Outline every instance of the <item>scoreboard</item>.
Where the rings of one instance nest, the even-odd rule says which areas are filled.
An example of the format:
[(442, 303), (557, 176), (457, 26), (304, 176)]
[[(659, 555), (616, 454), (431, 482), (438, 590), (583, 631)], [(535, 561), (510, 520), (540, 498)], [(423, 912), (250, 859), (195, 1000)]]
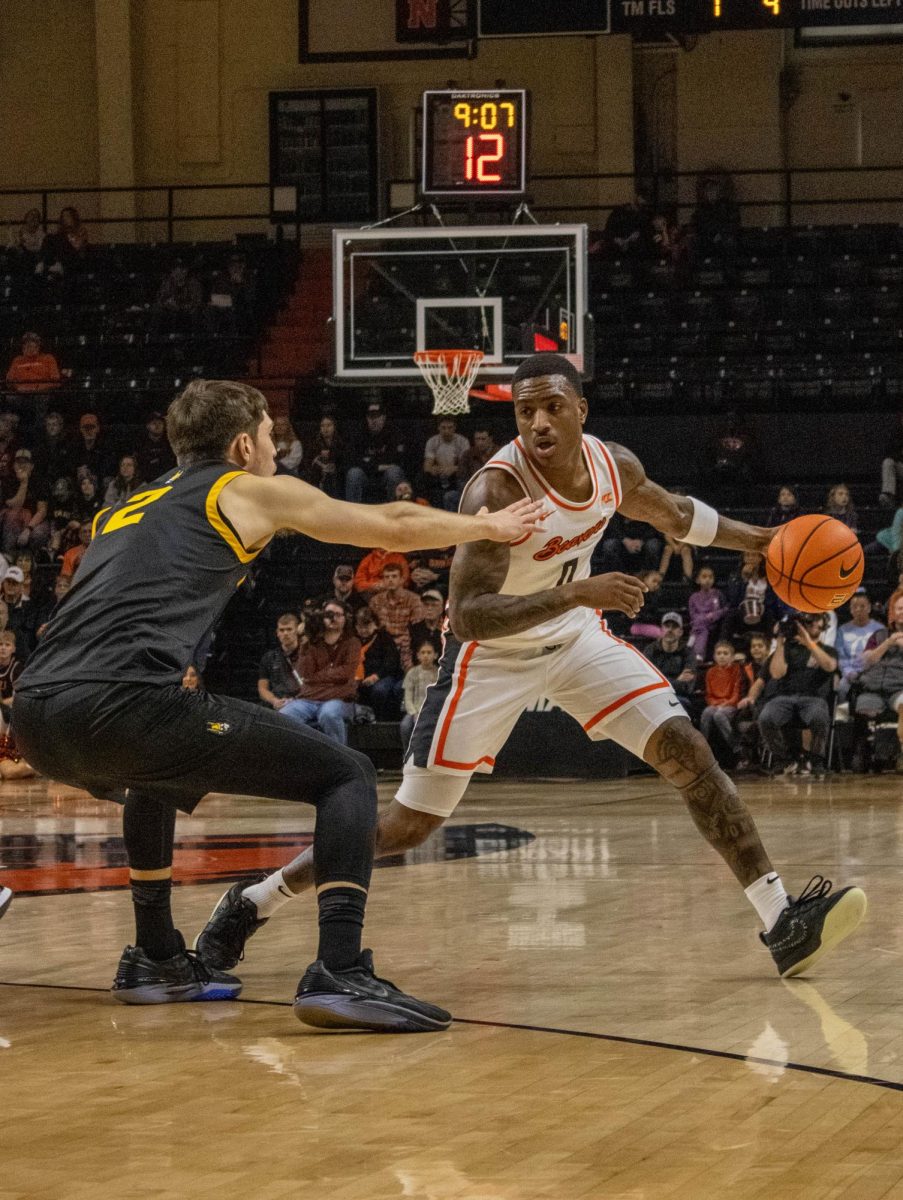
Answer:
[(825, 26), (873, 25), (903, 23), (903, 0), (557, 0), (551, 5), (527, 3), (522, 0), (478, 0), (478, 38), (560, 34), (636, 33), (646, 35), (657, 33), (704, 33), (722, 30), (747, 30)]
[(521, 89), (471, 90), (427, 90), (423, 94), (423, 159), (420, 191), (426, 197), (500, 197), (517, 198), (525, 194), (527, 162), (527, 92)]

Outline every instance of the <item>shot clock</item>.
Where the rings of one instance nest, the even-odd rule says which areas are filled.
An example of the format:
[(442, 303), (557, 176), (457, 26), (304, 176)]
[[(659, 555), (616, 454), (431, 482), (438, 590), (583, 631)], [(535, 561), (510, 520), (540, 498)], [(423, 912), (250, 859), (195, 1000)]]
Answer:
[(426, 197), (521, 197), (526, 190), (527, 94), (524, 90), (505, 89), (485, 91), (430, 90), (423, 93), (423, 153), (421, 191)]

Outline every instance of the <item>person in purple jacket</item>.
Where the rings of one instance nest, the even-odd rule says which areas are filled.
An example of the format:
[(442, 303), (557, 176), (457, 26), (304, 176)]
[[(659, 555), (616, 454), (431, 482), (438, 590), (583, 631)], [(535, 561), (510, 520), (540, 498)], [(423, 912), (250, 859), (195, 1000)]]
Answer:
[(697, 590), (689, 597), (690, 643), (697, 661), (708, 661), (708, 645), (715, 628), (724, 615), (726, 608), (725, 598), (722, 592), (715, 587), (715, 573), (711, 566), (701, 566), (696, 575)]

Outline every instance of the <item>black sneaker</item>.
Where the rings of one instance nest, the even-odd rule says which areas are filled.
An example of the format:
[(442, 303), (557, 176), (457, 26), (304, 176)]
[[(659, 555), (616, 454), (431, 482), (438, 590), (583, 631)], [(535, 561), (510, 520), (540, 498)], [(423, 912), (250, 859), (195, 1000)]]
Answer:
[(123, 952), (112, 987), (114, 999), (127, 1004), (145, 1004), (229, 1000), (237, 998), (243, 986), (238, 978), (210, 968), (194, 952), (186, 950), (183, 943), (179, 952), (170, 958), (160, 961), (151, 960), (141, 947), (127, 946)]
[(254, 903), (243, 897), (242, 893), (245, 888), (266, 878), (265, 872), (252, 880), (245, 879), (234, 884), (222, 895), (213, 910), (207, 923), (194, 942), (194, 949), (207, 965), (217, 970), (228, 971), (243, 959), (246, 941), (260, 928), (267, 923), (268, 918), (259, 918)]
[(8, 887), (0, 886), (0, 919), (5, 914), (11, 903), (14, 895), (12, 891)]
[(446, 1030), (451, 1022), (451, 1016), (447, 1011), (403, 993), (390, 982), (375, 976), (372, 951), (363, 950), (356, 966), (338, 971), (329, 971), (320, 959), (309, 967), (299, 983), (293, 1007), (296, 1016), (306, 1024), (322, 1028), (348, 1028), (367, 1029), (379, 1032), (423, 1032)]
[(867, 903), (865, 893), (857, 886), (848, 886), (831, 895), (832, 882), (819, 875), (812, 878), (797, 899), (790, 902), (771, 931), (759, 933), (761, 940), (769, 949), (781, 976), (785, 978), (801, 974), (857, 928), (866, 913)]

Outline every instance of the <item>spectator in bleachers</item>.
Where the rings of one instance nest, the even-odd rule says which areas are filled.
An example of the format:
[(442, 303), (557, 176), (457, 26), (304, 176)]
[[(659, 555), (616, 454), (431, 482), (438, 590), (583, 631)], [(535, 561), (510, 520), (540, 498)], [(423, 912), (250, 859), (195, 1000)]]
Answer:
[(692, 695), (696, 679), (696, 662), (692, 651), (683, 638), (684, 620), (678, 612), (672, 611), (665, 613), (662, 619), (662, 636), (645, 649), (644, 653), (649, 660), (671, 682), (678, 700), (688, 713), (692, 706)]
[(687, 249), (686, 238), (673, 210), (655, 212), (652, 218), (652, 245), (654, 254), (663, 262), (668, 263), (673, 269), (681, 266), (686, 255)]
[(26, 447), (20, 447), (14, 454), (12, 479), (5, 481), (0, 492), (3, 506), (0, 512), (0, 549), (7, 556), (17, 548), (29, 546), (35, 549), (46, 548), (50, 538), (50, 527), (47, 519), (48, 507), (48, 498), (42, 482), (34, 473), (34, 465), (31, 451)]
[(184, 690), (195, 691), (200, 691), (204, 690), (204, 686), (203, 679), (198, 669), (193, 663), (189, 663), (186, 667), (182, 677), (181, 686)]
[(436, 681), (438, 673), (436, 651), (431, 641), (422, 641), (415, 649), (416, 661), (405, 674), (403, 687), (404, 695), (404, 713), (400, 726), (400, 735), (403, 752), (407, 752), (407, 747), (419, 712), (428, 689)]
[(70, 205), (61, 209), (57, 231), (47, 236), (44, 242), (41, 261), (48, 276), (63, 276), (78, 269), (85, 261), (89, 241), (87, 229), (82, 222), (78, 210)]
[(286, 612), (279, 616), (276, 626), (276, 637), (280, 648), (266, 651), (259, 662), (257, 687), (259, 699), (276, 710), (282, 709), (287, 702), (297, 696), (301, 686), (299, 663), (301, 644), (299, 636), (299, 620), (296, 613)]
[[(23, 335), (20, 354), (14, 357), (7, 372), (6, 383), (19, 395), (40, 395), (59, 388), (61, 380), (61, 372), (55, 356), (48, 352), (42, 352), (42, 344), (40, 336), (33, 332), (28, 332)], [(41, 401), (36, 400), (31, 413), (42, 420), (46, 409), (46, 401), (43, 402), (44, 412), (40, 410)]]
[(645, 570), (658, 569), (662, 553), (662, 540), (649, 524), (616, 516), (609, 527), (605, 538), (601, 544), (601, 572), (618, 571), (637, 575)]
[(852, 683), (857, 680), (863, 668), (863, 656), (871, 638), (876, 634), (886, 632), (884, 624), (872, 617), (872, 607), (870, 598), (864, 589), (854, 594), (849, 603), (850, 620), (839, 626), (835, 645), (838, 655), (838, 664), (841, 677), (837, 700), (845, 701)]
[(714, 663), (704, 672), (704, 687), (705, 707), (700, 718), (700, 729), (707, 741), (712, 742), (713, 731), (720, 735), (725, 745), (734, 754), (737, 744), (733, 723), (743, 691), (744, 674), (742, 665), (734, 660), (734, 648), (732, 642), (718, 641), (714, 648)]
[(395, 498), (396, 486), (405, 479), (402, 464), (405, 452), (404, 439), (398, 430), (388, 422), (383, 404), (378, 400), (371, 400), (366, 408), (365, 427), (352, 450), (354, 463), (347, 468), (345, 479), (345, 497), (349, 502), (360, 503), (367, 499), (383, 502), (391, 501)]
[(780, 487), (777, 496), (776, 503), (771, 509), (765, 523), (766, 527), (778, 527), (792, 520), (802, 514), (796, 489), (786, 484)]
[(11, 629), (0, 632), (0, 703), (8, 708), (4, 715), (4, 727), (8, 727), (9, 718), (8, 707), (13, 698), (13, 694), (17, 681), (25, 666), (23, 659), (17, 653), (17, 640), (15, 634)]
[(380, 628), (376, 616), (366, 604), (354, 614), (354, 631), (361, 644), (361, 658), (356, 675), (358, 682), (358, 700), (371, 707), (379, 720), (398, 720), (402, 680), (401, 660), (394, 639), (385, 629)]
[(69, 547), (69, 533), (76, 534), (79, 522), (76, 516), (75, 488), (71, 479), (65, 475), (56, 479), (51, 487), (48, 514), (50, 529), (49, 549), (54, 556), (63, 554)]
[(13, 566), (8, 569), (0, 585), (0, 596), (7, 606), (7, 627), (16, 634), (18, 647), (22, 656), (27, 657), (34, 647), (35, 635), (34, 609), (30, 600), (24, 593), (24, 574), (21, 568)]
[(80, 417), (78, 435), (73, 448), (73, 461), (75, 470), (78, 477), (86, 469), (97, 478), (99, 485), (105, 489), (107, 484), (115, 473), (115, 461), (101, 432), (100, 418), (94, 412), (86, 412)]
[(56, 606), (71, 589), (72, 577), (59, 572), (54, 583), (53, 593), (35, 606), (34, 619), (36, 630), (35, 636), (38, 641), (44, 634), (51, 615)]
[(165, 426), (165, 418), (160, 411), (152, 411), (147, 417), (145, 423), (145, 431), (135, 448), (135, 455), (137, 459), (139, 477), (147, 482), (155, 480), (175, 467), (176, 460), (166, 435)]
[(422, 618), (411, 625), (410, 633), (411, 645), (415, 647), (425, 641), (429, 641), (435, 647), (437, 660), (442, 655), (443, 643), (442, 633), (445, 611), (445, 600), (441, 592), (433, 588), (429, 588), (420, 594)]
[(271, 435), (276, 451), (277, 469), (288, 473), (297, 476), (303, 457), (303, 448), (288, 418), (284, 416), (279, 416), (274, 418)]
[(712, 256), (730, 259), (736, 252), (740, 226), (740, 213), (734, 197), (733, 179), (720, 169), (701, 174), (697, 180), (697, 203), (690, 220), (690, 236), (693, 254), (696, 259)]
[(903, 414), (901, 412), (896, 430), (886, 446), (886, 452), (881, 465), (881, 490), (878, 503), (883, 507), (896, 507), (900, 481), (903, 480)]
[(90, 472), (86, 470), (78, 477), (78, 489), (75, 498), (74, 517), (80, 524), (86, 521), (90, 526), (95, 515), (103, 506), (103, 498), (99, 495), (97, 478)]
[(63, 556), (60, 569), (62, 574), (73, 576), (77, 570), (88, 546), (91, 542), (92, 522), (86, 521), (80, 524), (78, 531), (78, 542), (67, 551)]
[(828, 493), (823, 512), (846, 525), (854, 532), (858, 532), (859, 520), (848, 485), (841, 482), (832, 486)]
[(111, 481), (106, 489), (104, 497), (104, 504), (110, 506), (118, 506), (126, 501), (144, 486), (144, 481), (139, 477), (137, 460), (134, 455), (126, 454), (120, 458), (117, 474)]
[(702, 565), (697, 573), (696, 578), (697, 590), (690, 595), (688, 604), (690, 623), (689, 644), (698, 662), (709, 661), (710, 641), (717, 626), (721, 623), (727, 609), (724, 593), (715, 586), (716, 579), (714, 569), (708, 565)]
[(37, 263), (41, 256), (46, 236), (46, 231), (43, 224), (41, 211), (37, 208), (32, 208), (25, 213), (21, 227), (12, 230), (10, 238), (10, 248), (20, 254), (33, 265)]
[(874, 719), (886, 710), (896, 713), (898, 724), (897, 734), (899, 747), (896, 763), (896, 772), (903, 775), (903, 597), (900, 597), (889, 612), (887, 629), (881, 629), (872, 634), (862, 655), (863, 668), (857, 681), (861, 689), (855, 701), (855, 715), (864, 720)]
[(438, 432), (427, 440), (424, 451), (423, 469), (428, 497), (433, 506), (455, 511), (458, 505), (462, 483), (462, 466), (471, 447), (467, 439), (458, 433), (455, 418), (450, 416), (440, 416), (437, 423)]
[(338, 498), (344, 491), (345, 457), (344, 448), (339, 437), (335, 419), (327, 414), (322, 417), (310, 451), (311, 455), (303, 473), (311, 484), (331, 496)]
[(454, 556), (455, 546), (413, 552), (408, 556), (411, 568), (410, 587), (422, 595), (427, 588), (440, 588), (447, 591), (451, 566)]
[(17, 426), (18, 422), (15, 414), (8, 410), (3, 410), (0, 414), (0, 455), (6, 455), (8, 460), (0, 472), (0, 476), (11, 476), (13, 456), (18, 444)]
[(693, 548), (686, 543), (679, 542), (665, 533), (664, 537), (664, 546), (659, 564), (658, 569), (663, 578), (667, 578), (673, 561), (680, 562), (682, 581), (689, 582), (694, 578), (694, 559)]
[(335, 600), (345, 605), (354, 613), (361, 608), (367, 605), (367, 598), (354, 590), (354, 569), (350, 564), (340, 563), (335, 567), (332, 577), (332, 588), (323, 596), (318, 599), (316, 607), (323, 608), (328, 601)]
[[(825, 752), (830, 725), (829, 706), (838, 659), (836, 650), (819, 643), (824, 627), (821, 614), (800, 614), (784, 620), (779, 628), (776, 647), (769, 660), (768, 671), (771, 679), (779, 682), (779, 692), (764, 704), (759, 716), (759, 728), (764, 744), (772, 752), (774, 773), (782, 771), (803, 775), (823, 776), (825, 771)], [(812, 739), (810, 755), (801, 754), (794, 764), (783, 731), (793, 723), (799, 723)]]
[(473, 432), (472, 444), (464, 456), (461, 469), (461, 479), (462, 483), (468, 480), (491, 460), (498, 451), (498, 446), (491, 430), (486, 425), (478, 425)]
[(777, 617), (776, 603), (765, 574), (764, 557), (756, 551), (744, 551), (741, 555), (739, 564), (725, 586), (724, 593), (727, 609), (719, 636), (736, 643), (738, 637), (747, 637), (754, 632), (763, 632), (770, 637)]
[(410, 626), (423, 619), (422, 603), (418, 594), (404, 587), (402, 571), (396, 563), (387, 562), (382, 569), (382, 588), (370, 596), (370, 607), (381, 625), (393, 638), (398, 649), (403, 670), (407, 670), (411, 664)]
[(405, 502), (411, 502), (430, 507), (429, 502), (424, 498), (415, 496), (414, 489), (408, 480), (401, 480), (396, 487), (394, 497), (394, 501)]
[(235, 253), (230, 256), (226, 269), (215, 272), (211, 282), (210, 296), (207, 308), (208, 329), (212, 336), (239, 336), (247, 333), (253, 328), (255, 308), (256, 286), (253, 274), (242, 254)]
[(318, 728), (323, 734), (342, 744), (347, 744), (347, 723), (353, 719), (353, 704), (357, 690), (356, 677), (361, 655), (361, 643), (349, 630), (349, 611), (336, 601), (330, 601), (320, 613), (313, 614), (307, 623), (307, 637), (299, 656), (299, 673), (303, 681), (296, 698), (289, 700), (280, 711), (288, 718)]
[(32, 448), (36, 471), (46, 480), (52, 482), (63, 477), (74, 475), (74, 467), (71, 441), (65, 430), (64, 419), (58, 411), (52, 410), (44, 418), (42, 428), (35, 438)]
[(354, 591), (365, 597), (369, 597), (384, 587), (383, 570), (385, 566), (391, 564), (397, 566), (401, 573), (403, 582), (406, 586), (410, 580), (410, 566), (407, 558), (400, 552), (377, 548), (370, 551), (358, 564), (354, 577)]
[[(628, 635), (631, 640), (641, 646), (660, 637), (662, 632), (661, 623), (663, 610), (660, 601), (660, 596), (663, 579), (662, 573), (657, 570), (646, 570), (639, 575), (639, 579), (647, 588), (642, 609), (637, 619), (629, 624)], [(609, 627), (617, 637), (617, 629), (609, 622)]]
[(200, 327), (200, 320), (203, 307), (203, 290), (200, 281), (190, 273), (184, 259), (178, 258), (160, 284), (151, 312), (151, 328), (152, 332), (183, 333), (187, 335), (198, 334)]
[(648, 197), (638, 189), (631, 200), (612, 209), (607, 219), (604, 230), (604, 240), (613, 256), (646, 259), (652, 257), (654, 250), (653, 225)]
[(903, 504), (896, 509), (891, 524), (877, 532), (874, 540), (864, 547), (864, 552), (867, 557), (874, 555), (897, 555), (899, 560), (899, 553), (903, 544)]

